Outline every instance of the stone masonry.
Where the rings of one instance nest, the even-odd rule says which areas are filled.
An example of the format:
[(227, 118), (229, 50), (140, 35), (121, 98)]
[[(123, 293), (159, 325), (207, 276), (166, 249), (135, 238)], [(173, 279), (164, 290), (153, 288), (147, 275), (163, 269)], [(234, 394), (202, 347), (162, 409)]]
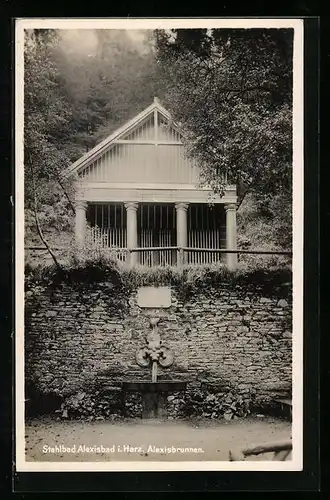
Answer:
[(62, 283), (53, 289), (44, 291), (37, 297), (26, 293), (26, 321), (25, 332), (26, 380), (31, 381), (41, 393), (68, 396), (84, 391), (89, 384), (95, 387), (107, 386), (115, 388), (123, 380), (151, 380), (150, 368), (140, 368), (135, 361), (136, 350), (144, 345), (151, 315), (161, 318), (158, 326), (161, 338), (174, 354), (174, 364), (169, 368), (159, 369), (159, 378), (185, 380), (189, 382), (189, 387), (199, 387), (204, 379), (222, 387), (229, 386), (242, 393), (253, 390), (259, 396), (275, 392), (282, 386), (291, 384), (291, 295), (280, 291), (275, 297), (264, 294), (256, 287), (225, 283), (215, 289), (207, 289), (184, 300), (173, 288), (170, 308), (160, 310), (147, 310), (138, 307), (136, 290), (128, 296), (117, 290), (114, 284), (104, 282), (78, 286)]

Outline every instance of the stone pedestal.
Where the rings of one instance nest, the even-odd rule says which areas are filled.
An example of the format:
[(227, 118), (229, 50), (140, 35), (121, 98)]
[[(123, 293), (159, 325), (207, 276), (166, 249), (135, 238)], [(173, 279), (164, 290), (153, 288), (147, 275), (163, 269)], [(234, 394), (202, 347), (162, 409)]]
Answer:
[(125, 406), (125, 395), (129, 392), (136, 392), (141, 394), (142, 400), (142, 418), (167, 418), (167, 399), (168, 395), (174, 392), (185, 392), (187, 384), (187, 381), (171, 380), (161, 381), (154, 383), (150, 381), (140, 381), (122, 382), (122, 395), (123, 409)]
[(142, 396), (142, 418), (153, 418), (157, 419), (160, 418), (162, 419), (167, 418), (166, 401), (166, 397), (162, 394), (152, 392), (148, 393), (144, 393)]

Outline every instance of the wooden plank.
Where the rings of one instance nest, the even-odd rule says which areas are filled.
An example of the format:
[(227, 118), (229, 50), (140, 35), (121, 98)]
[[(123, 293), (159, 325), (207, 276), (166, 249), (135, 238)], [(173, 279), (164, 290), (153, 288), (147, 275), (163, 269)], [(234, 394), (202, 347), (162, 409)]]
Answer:
[(246, 456), (257, 455), (265, 453), (273, 452), (286, 451), (291, 451), (292, 449), (292, 440), (284, 440), (286, 441), (281, 441), (270, 443), (266, 443), (242, 450), (242, 453)]
[(274, 452), (273, 460), (280, 461), (285, 461), (292, 452), (292, 443), (292, 440), (282, 441), (271, 443), (267, 443), (250, 448), (237, 450), (229, 450), (229, 461), (244, 461), (247, 456), (257, 455), (267, 453)]

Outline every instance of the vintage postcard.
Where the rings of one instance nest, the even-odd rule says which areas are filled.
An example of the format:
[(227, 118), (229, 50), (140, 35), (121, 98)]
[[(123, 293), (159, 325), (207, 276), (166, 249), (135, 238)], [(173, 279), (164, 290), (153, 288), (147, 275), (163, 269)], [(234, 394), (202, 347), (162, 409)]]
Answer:
[(16, 471), (301, 471), (303, 462), (303, 178), (303, 19), (31, 19), (16, 19), (15, 47), (16, 316)]

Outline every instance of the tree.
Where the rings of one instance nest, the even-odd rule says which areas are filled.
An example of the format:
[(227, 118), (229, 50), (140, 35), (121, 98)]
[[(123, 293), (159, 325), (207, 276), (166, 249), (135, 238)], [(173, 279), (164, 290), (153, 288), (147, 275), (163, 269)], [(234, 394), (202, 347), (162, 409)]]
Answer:
[(65, 245), (72, 229), (70, 222), (74, 208), (72, 204), (74, 187), (61, 177), (64, 169), (115, 129), (152, 102), (157, 82), (154, 77), (156, 65), (147, 42), (142, 51), (136, 48), (134, 43), (123, 30), (91, 30), (96, 42), (93, 50), (81, 50), (77, 44), (86, 36), (85, 32), (77, 31), (75, 43), (66, 43), (63, 30), (33, 30), (26, 32), (25, 49), (25, 75), (24, 96), (25, 120), (24, 127), (26, 238), (27, 244), (34, 244), (40, 239), (51, 248), (54, 243), (58, 246), (65, 240)]
[[(66, 208), (73, 208), (68, 192), (61, 178), (61, 172), (68, 163), (63, 150), (61, 146), (65, 143), (70, 124), (70, 110), (65, 100), (61, 94), (61, 82), (60, 75), (53, 60), (53, 54), (58, 44), (58, 37), (55, 30), (35, 30), (25, 32), (24, 75), (24, 159), (25, 181), (25, 205), (27, 218), (33, 212), (35, 223), (31, 229), (35, 229), (42, 242), (46, 246), (54, 261), (58, 265), (55, 254), (46, 238), (40, 221), (42, 217), (42, 207), (48, 194), (44, 186), (55, 186), (59, 184), (66, 198)], [(32, 237), (28, 232), (27, 237)]]
[[(73, 162), (80, 156), (149, 104), (158, 90), (155, 76), (156, 68), (155, 60), (148, 44), (141, 47), (136, 45), (124, 30), (101, 30), (93, 30), (94, 44), (90, 51), (68, 51), (67, 46), (62, 44), (62, 51), (57, 53), (57, 62), (63, 82), (63, 87), (62, 91), (70, 104), (74, 126), (67, 149), (70, 154), (70, 158)], [(85, 33), (77, 33), (78, 41)]]
[(290, 202), (292, 183), (292, 140), (291, 136), (292, 114), (292, 30), (280, 29), (236, 29), (157, 31), (155, 36), (158, 63), (168, 90), (166, 97), (174, 119), (180, 123), (186, 132), (186, 144), (189, 155), (196, 159), (201, 169), (203, 182), (209, 184), (215, 192), (222, 194), (225, 187), (223, 173), (231, 181), (238, 185), (241, 203), (247, 193), (255, 193), (260, 201), (267, 195), (281, 193)]

